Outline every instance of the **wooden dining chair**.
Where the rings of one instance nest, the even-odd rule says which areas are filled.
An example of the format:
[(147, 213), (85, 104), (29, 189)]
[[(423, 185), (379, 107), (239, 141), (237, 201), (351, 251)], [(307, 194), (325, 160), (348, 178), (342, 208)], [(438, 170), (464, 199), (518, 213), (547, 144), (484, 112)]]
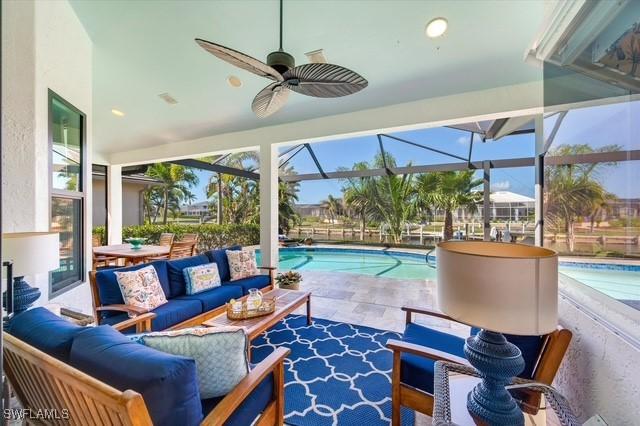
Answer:
[(159, 241), (159, 245), (162, 246), (171, 246), (174, 240), (175, 234), (171, 233), (162, 233), (160, 236)]
[[(92, 258), (93, 270), (97, 270), (98, 268), (102, 268), (112, 266), (118, 266), (118, 258), (113, 256), (96, 255), (93, 253)], [(92, 248), (98, 247), (102, 245), (101, 243), (100, 236), (96, 234), (92, 234)]]
[(195, 253), (196, 241), (177, 241), (172, 243), (170, 251), (167, 255), (149, 257), (145, 259), (148, 261), (174, 259), (193, 256)]
[[(431, 416), (433, 411), (434, 363), (440, 360), (468, 365), (463, 353), (464, 339), (417, 324), (412, 321), (412, 314), (420, 314), (455, 322), (452, 318), (440, 312), (424, 308), (405, 307), (401, 308), (406, 314), (406, 328), (401, 340), (389, 339), (386, 346), (393, 351), (392, 390), (392, 426), (401, 425), (401, 407), (405, 406)], [(527, 366), (520, 377), (550, 386), (566, 352), (572, 337), (572, 332), (559, 326), (556, 331), (543, 336), (505, 336), (522, 350)], [(540, 403), (540, 392), (523, 392), (517, 396), (534, 415)]]
[(195, 233), (187, 233), (183, 234), (180, 240), (181, 241), (183, 242), (190, 241), (198, 242), (199, 238), (199, 234)]
[(183, 234), (182, 238), (179, 240), (182, 242), (194, 242), (195, 244), (194, 249), (194, 253), (192, 254), (197, 254), (198, 250), (199, 234), (195, 233), (185, 233), (187, 234)]

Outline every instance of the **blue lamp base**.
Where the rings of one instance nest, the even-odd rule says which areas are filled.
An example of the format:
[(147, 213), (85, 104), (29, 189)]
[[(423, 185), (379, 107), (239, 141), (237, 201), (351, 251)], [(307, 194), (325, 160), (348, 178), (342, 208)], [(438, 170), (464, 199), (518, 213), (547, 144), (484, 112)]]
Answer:
[(465, 355), (470, 364), (478, 370), (482, 377), (482, 381), (468, 394), (467, 407), (470, 413), (474, 416), (490, 425), (503, 426), (519, 426), (524, 425), (524, 415), (511, 395), (504, 387), (511, 383), (512, 378), (521, 373), (525, 366), (524, 360), (518, 347), (507, 341), (502, 334), (482, 329), (478, 334), (467, 339), (464, 348)]

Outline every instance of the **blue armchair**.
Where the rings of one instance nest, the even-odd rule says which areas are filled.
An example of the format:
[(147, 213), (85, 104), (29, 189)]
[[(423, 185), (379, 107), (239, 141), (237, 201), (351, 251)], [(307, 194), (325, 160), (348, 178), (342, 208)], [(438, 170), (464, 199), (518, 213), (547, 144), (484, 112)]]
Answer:
[[(401, 425), (401, 405), (431, 416), (433, 409), (434, 370), (435, 362), (439, 360), (469, 365), (464, 356), (464, 338), (441, 332), (412, 322), (412, 314), (421, 314), (450, 321), (456, 321), (442, 313), (427, 309), (403, 306), (402, 310), (406, 312), (406, 328), (401, 340), (388, 340), (387, 347), (393, 351), (392, 396), (392, 426)], [(556, 331), (544, 336), (526, 336), (504, 335), (509, 341), (519, 347), (525, 360), (525, 369), (520, 377), (550, 385), (553, 380), (571, 340), (572, 332), (559, 326)], [(520, 396), (526, 399), (528, 404), (535, 407), (539, 405), (539, 394), (532, 393)], [(479, 329), (471, 328), (471, 334), (477, 333)]]

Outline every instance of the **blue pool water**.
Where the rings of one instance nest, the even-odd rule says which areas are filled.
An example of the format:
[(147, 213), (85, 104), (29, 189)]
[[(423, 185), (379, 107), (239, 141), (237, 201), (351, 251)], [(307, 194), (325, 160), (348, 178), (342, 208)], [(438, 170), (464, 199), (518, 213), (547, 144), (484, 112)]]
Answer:
[[(425, 279), (436, 280), (436, 271), (427, 264), (427, 260), (424, 254), (407, 253), (394, 250), (384, 250), (386, 251), (335, 248), (281, 248), (279, 252), (280, 268), (303, 271), (307, 270), (355, 273), (391, 278), (410, 279)], [(633, 265), (586, 264), (570, 262), (561, 262), (559, 271), (611, 297), (622, 300), (640, 301), (640, 266)], [(430, 257), (429, 261), (434, 265), (435, 259)]]

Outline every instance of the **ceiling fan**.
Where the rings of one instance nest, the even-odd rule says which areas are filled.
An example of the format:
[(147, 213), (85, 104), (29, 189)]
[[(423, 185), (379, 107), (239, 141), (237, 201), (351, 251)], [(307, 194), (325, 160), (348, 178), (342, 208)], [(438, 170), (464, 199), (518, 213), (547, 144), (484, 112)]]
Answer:
[(368, 84), (367, 80), (355, 72), (337, 65), (324, 63), (312, 63), (296, 66), (294, 57), (283, 50), (282, 44), (283, 34), (283, 0), (280, 0), (280, 43), (279, 50), (270, 53), (267, 57), (267, 64), (261, 61), (238, 51), (212, 42), (197, 38), (195, 40), (203, 49), (217, 57), (235, 66), (274, 81), (258, 93), (252, 103), (252, 109), (257, 116), (261, 118), (267, 117), (282, 108), (288, 99), (289, 91), (293, 91), (308, 96), (323, 98), (339, 97), (353, 94), (365, 88)]

